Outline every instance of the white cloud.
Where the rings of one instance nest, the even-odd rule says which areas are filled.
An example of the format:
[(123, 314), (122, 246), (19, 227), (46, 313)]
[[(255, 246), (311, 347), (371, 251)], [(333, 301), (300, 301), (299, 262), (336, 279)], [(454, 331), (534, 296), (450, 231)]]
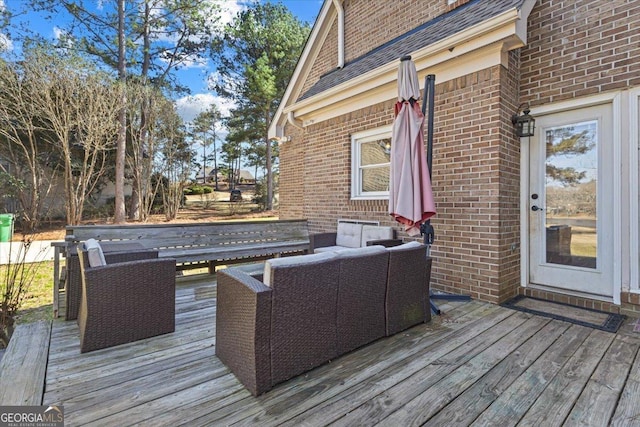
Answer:
[[(11, 40), (5, 35), (4, 34), (0, 34), (0, 52), (5, 51), (12, 51), (13, 49), (13, 44)], [(0, 3), (0, 10), (2, 6)]]
[(202, 93), (200, 94), (192, 95), (181, 98), (176, 101), (176, 108), (178, 113), (183, 119), (187, 123), (191, 122), (199, 113), (207, 109), (211, 105), (215, 103), (223, 116), (228, 116), (230, 111), (234, 106), (232, 101), (225, 99), (211, 93)]
[(56, 26), (54, 26), (52, 30), (54, 39), (60, 41), (64, 41), (65, 43), (64, 47), (71, 48), (73, 45), (73, 37), (71, 36), (69, 32)]
[(234, 1), (226, 0), (211, 0), (215, 3), (219, 4), (221, 13), (220, 20), (223, 25), (231, 23), (238, 13), (247, 8), (246, 4), (239, 0), (232, 0)]
[(64, 30), (56, 26), (54, 26), (52, 31), (55, 39), (58, 40), (63, 36), (67, 34), (68, 33)]
[[(13, 44), (12, 42), (7, 35), (0, 33), (0, 52), (5, 51), (9, 51), (13, 50)], [(2, 12), (6, 10), (6, 6), (4, 0), (0, 0), (0, 12)]]

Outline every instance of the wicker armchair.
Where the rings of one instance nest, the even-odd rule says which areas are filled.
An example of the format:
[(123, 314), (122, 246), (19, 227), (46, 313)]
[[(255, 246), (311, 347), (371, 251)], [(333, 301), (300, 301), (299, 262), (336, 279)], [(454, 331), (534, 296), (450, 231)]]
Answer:
[(78, 251), (82, 283), (81, 302), (78, 317), (80, 332), (81, 353), (135, 341), (175, 331), (175, 259), (149, 259), (117, 263), (93, 268), (89, 266), (86, 252), (79, 246)]
[[(69, 251), (66, 262), (65, 299), (66, 303), (65, 316), (65, 320), (76, 320), (78, 316), (78, 312), (80, 305), (82, 292), (82, 283), (80, 267), (80, 263), (75, 244)], [(102, 242), (101, 246), (108, 264), (147, 259), (158, 258), (158, 251), (146, 250), (139, 243), (131, 242), (120, 242), (114, 243), (106, 242)]]

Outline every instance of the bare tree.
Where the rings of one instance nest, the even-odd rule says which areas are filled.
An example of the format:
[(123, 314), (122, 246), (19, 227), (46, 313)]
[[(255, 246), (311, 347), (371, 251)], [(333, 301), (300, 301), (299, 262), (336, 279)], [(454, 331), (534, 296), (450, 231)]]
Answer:
[[(181, 119), (175, 111), (173, 103), (168, 99), (156, 88), (146, 85), (129, 83), (128, 88), (128, 96), (130, 100), (128, 111), (129, 135), (132, 149), (128, 159), (127, 165), (132, 175), (132, 197), (137, 197), (139, 220), (146, 221), (151, 213), (154, 206), (154, 201), (159, 192), (168, 190), (165, 180), (176, 181), (172, 177), (182, 175), (176, 175), (173, 169), (181, 165), (177, 160), (182, 155), (184, 138)], [(145, 133), (136, 131), (144, 127)], [(145, 105), (144, 112), (138, 106)], [(144, 126), (140, 125), (143, 121), (147, 122)], [(179, 207), (180, 197), (177, 201)]]
[(31, 232), (37, 229), (46, 209), (45, 200), (50, 193), (57, 174), (56, 160), (53, 152), (39, 140), (38, 134), (42, 132), (42, 122), (32, 101), (38, 88), (29, 62), (10, 62), (0, 61), (0, 151), (9, 168), (0, 165), (0, 171), (4, 175), (3, 184), (5, 195), (9, 194), (18, 200), (26, 232)]
[(91, 194), (106, 173), (108, 151), (114, 148), (114, 137), (118, 129), (118, 112), (120, 108), (122, 87), (114, 82), (109, 76), (96, 70), (80, 59), (69, 55), (58, 55), (39, 49), (31, 53), (27, 60), (34, 75), (33, 84), (38, 88), (31, 100), (43, 122), (43, 139), (56, 149), (61, 160), (63, 169), (67, 223), (76, 224), (81, 221), (85, 200)]

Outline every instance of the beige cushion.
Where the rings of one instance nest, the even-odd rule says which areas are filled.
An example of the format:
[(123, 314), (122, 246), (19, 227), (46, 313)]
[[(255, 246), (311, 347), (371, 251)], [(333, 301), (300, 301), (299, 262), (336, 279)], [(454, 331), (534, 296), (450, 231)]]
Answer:
[(380, 240), (393, 239), (393, 228), (386, 226), (363, 225), (362, 229), (361, 246), (367, 246), (367, 242), (373, 240)]
[(383, 246), (379, 245), (374, 245), (365, 247), (357, 248), (352, 248), (340, 249), (335, 252), (339, 258), (353, 257), (370, 255), (380, 253), (385, 253), (387, 249)]
[(362, 224), (356, 224), (352, 223), (340, 222), (337, 227), (336, 246), (342, 246), (352, 248), (356, 248), (361, 246), (362, 230)]
[(291, 267), (314, 263), (317, 263), (336, 258), (336, 254), (333, 252), (325, 252), (316, 254), (292, 256), (288, 257), (276, 258), (268, 260), (265, 263), (263, 279), (263, 283), (268, 286), (272, 287), (272, 268), (276, 267), (280, 268), (285, 267)]
[(106, 265), (106, 261), (101, 247), (98, 241), (94, 239), (88, 239), (84, 244), (86, 250), (88, 255), (88, 260), (90, 267), (97, 267)]
[(416, 241), (409, 241), (411, 242), (404, 243), (400, 245), (387, 248), (387, 250), (392, 251), (407, 249), (423, 246), (424, 245)]
[(318, 253), (335, 252), (341, 250), (348, 249), (352, 249), (350, 248), (346, 248), (342, 246), (327, 246), (323, 247), (319, 247), (314, 249), (314, 253)]

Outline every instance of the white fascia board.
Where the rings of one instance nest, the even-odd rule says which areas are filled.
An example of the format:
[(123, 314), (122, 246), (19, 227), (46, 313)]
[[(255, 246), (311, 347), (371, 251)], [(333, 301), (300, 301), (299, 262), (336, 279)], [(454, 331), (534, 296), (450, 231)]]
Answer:
[(332, 8), (332, 0), (325, 0), (310, 35), (285, 92), (268, 130), (268, 138), (278, 137), (287, 122), (287, 114), (284, 114), (283, 109), (291, 100), (295, 101), (300, 94), (302, 87), (321, 48), (337, 15), (335, 8)]
[[(427, 74), (436, 74), (438, 84), (464, 75), (474, 70), (479, 70), (500, 64), (507, 66), (505, 52), (525, 45), (524, 41), (518, 36), (517, 26), (521, 18), (518, 10), (512, 9), (500, 15), (415, 52), (408, 52), (416, 64), (420, 78)], [(297, 119), (301, 120), (305, 126), (339, 116), (355, 108), (360, 108), (394, 98), (396, 94), (397, 71), (398, 65), (397, 61), (393, 61), (328, 90), (296, 103), (284, 106), (283, 113), (292, 112)]]

